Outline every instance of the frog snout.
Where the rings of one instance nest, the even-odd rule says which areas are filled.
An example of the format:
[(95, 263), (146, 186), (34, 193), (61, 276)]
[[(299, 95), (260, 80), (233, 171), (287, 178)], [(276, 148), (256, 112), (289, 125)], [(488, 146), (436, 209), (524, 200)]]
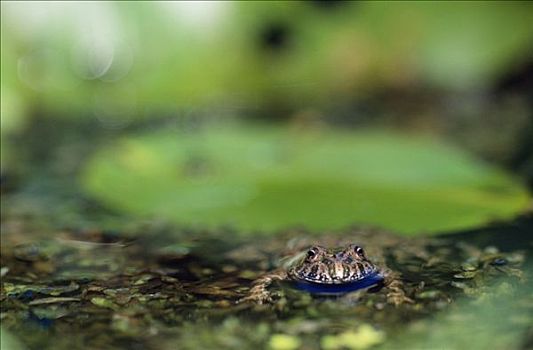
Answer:
[(340, 262), (335, 262), (334, 267), (334, 274), (333, 278), (336, 279), (343, 279), (345, 268), (344, 263)]

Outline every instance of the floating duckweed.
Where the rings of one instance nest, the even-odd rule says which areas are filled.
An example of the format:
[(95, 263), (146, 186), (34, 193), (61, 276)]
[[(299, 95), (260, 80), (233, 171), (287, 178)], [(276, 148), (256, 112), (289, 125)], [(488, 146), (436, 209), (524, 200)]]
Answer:
[(127, 317), (125, 317), (121, 315), (114, 315), (112, 321), (112, 328), (121, 332), (125, 333), (130, 329), (131, 325)]
[(161, 276), (161, 278), (162, 282), (171, 283), (178, 283), (179, 281), (178, 279), (173, 277), (167, 276)]
[(226, 273), (232, 273), (238, 271), (238, 268), (236, 266), (232, 265), (225, 265), (223, 266), (222, 267), (222, 271)]
[(154, 278), (154, 276), (150, 275), (144, 275), (140, 277), (142, 278), (137, 279), (133, 284), (134, 285), (142, 285), (146, 283), (150, 280)]
[(8, 267), (1, 267), (0, 270), (0, 277), (3, 277), (8, 273), (9, 269)]
[(228, 308), (232, 306), (232, 304), (227, 300), (223, 300), (216, 302), (216, 307), (223, 308)]
[(465, 271), (474, 271), (478, 269), (477, 265), (476, 265), (472, 263), (468, 262), (463, 264), (462, 263), (461, 268)]
[(240, 278), (249, 279), (255, 279), (257, 276), (257, 272), (256, 272), (249, 270), (243, 270), (239, 275)]
[(69, 293), (75, 291), (79, 289), (79, 285), (73, 282), (66, 286), (59, 286), (47, 287), (39, 290), (40, 293), (54, 296), (58, 296), (62, 294)]
[(3, 288), (4, 290), (8, 295), (15, 291), (18, 286), (13, 285), (15, 284), (5, 282), (7, 283), (5, 283), (3, 284)]
[(325, 350), (330, 350), (346, 348), (351, 349), (367, 349), (384, 341), (386, 337), (384, 333), (375, 329), (371, 325), (363, 324), (355, 331), (348, 331), (335, 335), (328, 335), (321, 338), (321, 345)]
[(461, 289), (465, 289), (469, 287), (465, 284), (466, 283), (453, 281), (449, 283), (454, 287)]
[(58, 296), (62, 294), (69, 293), (75, 291), (79, 289), (79, 285), (73, 282), (66, 286), (52, 286), (32, 285), (28, 285), (20, 284), (16, 285), (12, 283), (5, 282), (3, 287), (6, 293), (10, 296), (15, 296), (27, 294), (37, 293), (49, 295), (54, 296)]
[(118, 306), (111, 301), (107, 299), (100, 297), (93, 297), (90, 302), (97, 306), (105, 308), (108, 308), (113, 310), (117, 310), (118, 308)]
[(170, 245), (163, 247), (159, 250), (159, 254), (163, 255), (165, 254), (169, 254), (177, 256), (186, 256), (190, 251), (190, 247), (179, 244), (172, 244), (174, 245)]
[(416, 296), (420, 299), (435, 299), (439, 297), (441, 293), (440, 291), (433, 290), (430, 290), (422, 292)]
[(275, 350), (289, 350), (296, 349), (300, 347), (301, 343), (300, 339), (294, 336), (282, 334), (275, 334), (270, 337), (269, 343), (269, 348)]
[(497, 248), (493, 246), (489, 246), (485, 248), (484, 251), (487, 254), (498, 254), (499, 251), (498, 248)]
[(477, 274), (476, 272), (472, 271), (468, 271), (464, 272), (461, 273), (457, 274), (456, 273), (453, 277), (455, 278), (462, 279), (470, 279), (474, 278)]
[(69, 314), (69, 313), (68, 309), (60, 307), (54, 306), (50, 306), (52, 307), (36, 307), (32, 308), (31, 313), (38, 318), (42, 320), (55, 320), (63, 317)]
[(196, 304), (198, 307), (205, 308), (212, 308), (214, 303), (212, 301), (208, 300), (201, 300), (196, 303)]

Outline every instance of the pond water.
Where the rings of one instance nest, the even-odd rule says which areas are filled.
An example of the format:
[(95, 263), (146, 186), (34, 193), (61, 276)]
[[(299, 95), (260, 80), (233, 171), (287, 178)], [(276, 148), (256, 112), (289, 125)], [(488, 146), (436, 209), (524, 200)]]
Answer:
[[(413, 235), (415, 226), (405, 222), (399, 227), (411, 228), (400, 234), (370, 226), (350, 225), (344, 216), (328, 230), (318, 228), (326, 223), (321, 216), (314, 221), (316, 227), (304, 226), (259, 230), (252, 227), (261, 221), (258, 215), (245, 222), (252, 228), (230, 228), (215, 222), (208, 226), (194, 225), (184, 226), (167, 218), (148, 220), (138, 212), (107, 205), (117, 202), (96, 200), (80, 189), (78, 174), (97, 143), (88, 138), (60, 143), (39, 157), (38, 146), (30, 144), (34, 156), (25, 160), (26, 175), (17, 182), (8, 176), (2, 179), (1, 312), (3, 349), (65, 349), (78, 348), (101, 349), (199, 349), (239, 348), (304, 349), (487, 349), (527, 349), (533, 345), (533, 323), (532, 246), (533, 218), (530, 213), (488, 224), (477, 224), (479, 228), (432, 231), (430, 235)], [(284, 271), (286, 262), (311, 246), (342, 247), (352, 243), (363, 246), (369, 258), (387, 276), (385, 285), (343, 294), (315, 295), (295, 288), (287, 278), (273, 279), (267, 283), (265, 278)], [(526, 192), (507, 178), (491, 172), (486, 184), (496, 183), (499, 187), (477, 187), (470, 176), (453, 178), (469, 193), (464, 209), (473, 204), (472, 222), (487, 222), (485, 215), (492, 213), (511, 217), (527, 198)], [(106, 190), (116, 195), (129, 194), (126, 187), (113, 191), (121, 183), (112, 177)], [(438, 205), (436, 213), (446, 219), (444, 227), (456, 225)], [(158, 203), (159, 197), (139, 197), (149, 205)], [(305, 175), (295, 168), (286, 173), (300, 179)], [(126, 199), (135, 202), (137, 193), (150, 194), (144, 187)], [(506, 201), (484, 205), (486, 198), (502, 198)], [(257, 285), (264, 287), (259, 296), (252, 292)], [(169, 159), (160, 170), (172, 169)], [(331, 169), (322, 176), (339, 176)], [(288, 170), (280, 165), (272, 174)], [(422, 208), (423, 201), (415, 201), (415, 208)], [(437, 186), (449, 181), (438, 177)], [(182, 189), (174, 183), (167, 183), (177, 191)], [(513, 200), (513, 193), (519, 193), (519, 200)], [(371, 210), (377, 221), (380, 213)], [(391, 216), (388, 223), (400, 222)], [(392, 209), (398, 202), (389, 201)]]
[[(407, 238), (374, 229), (355, 227), (335, 232), (309, 232), (301, 228), (280, 232), (274, 236), (260, 235), (253, 238), (236, 238), (230, 229), (207, 231), (178, 228), (169, 225), (145, 224), (128, 234), (112, 231), (66, 229), (49, 233), (38, 219), (11, 214), (3, 217), (2, 256), (2, 326), (17, 340), (11, 340), (31, 349), (110, 348), (238, 348), (268, 347), (276, 349), (307, 348), (311, 349), (370, 348), (487, 348), (526, 348), (531, 345), (531, 333), (527, 333), (532, 321), (533, 307), (531, 276), (531, 243), (532, 217), (525, 217), (473, 231), (444, 236)], [(315, 296), (292, 287), (288, 281), (275, 282), (268, 286), (269, 300), (261, 304), (253, 301), (240, 302), (249, 292), (255, 280), (279, 267), (283, 257), (316, 241), (327, 246), (355, 242), (364, 246), (370, 257), (382, 257), (376, 264), (387, 267), (399, 279), (405, 298), (395, 303), (388, 297), (391, 292), (387, 287), (331, 296)]]

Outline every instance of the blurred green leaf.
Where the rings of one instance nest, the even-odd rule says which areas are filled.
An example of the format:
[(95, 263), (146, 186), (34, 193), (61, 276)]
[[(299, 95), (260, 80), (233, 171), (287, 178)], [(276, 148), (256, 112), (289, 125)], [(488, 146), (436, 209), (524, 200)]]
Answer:
[(96, 154), (87, 167), (82, 179), (83, 186), (89, 193), (112, 207), (137, 215), (159, 217), (181, 224), (204, 226), (232, 225), (242, 230), (273, 230), (296, 225), (303, 225), (312, 229), (332, 229), (354, 224), (372, 224), (386, 227), (407, 234), (458, 229), (482, 224), (489, 220), (510, 218), (526, 208), (530, 200), (526, 191), (518, 182), (501, 171), (474, 159), (454, 148), (427, 137), (419, 137), (383, 131), (350, 132), (338, 131), (281, 129), (248, 127), (244, 128), (209, 128), (193, 134), (167, 130), (137, 137), (119, 140), (117, 144)]

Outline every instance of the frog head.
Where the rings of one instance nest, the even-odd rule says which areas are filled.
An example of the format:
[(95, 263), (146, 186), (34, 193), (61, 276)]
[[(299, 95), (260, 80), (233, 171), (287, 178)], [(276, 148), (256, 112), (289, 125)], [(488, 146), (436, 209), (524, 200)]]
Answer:
[(321, 246), (313, 246), (308, 249), (305, 255), (292, 266), (288, 271), (289, 276), (294, 280), (299, 281), (322, 284), (342, 284), (356, 282), (376, 273), (377, 269), (366, 257), (363, 249), (359, 245), (351, 244), (340, 248), (328, 249)]

